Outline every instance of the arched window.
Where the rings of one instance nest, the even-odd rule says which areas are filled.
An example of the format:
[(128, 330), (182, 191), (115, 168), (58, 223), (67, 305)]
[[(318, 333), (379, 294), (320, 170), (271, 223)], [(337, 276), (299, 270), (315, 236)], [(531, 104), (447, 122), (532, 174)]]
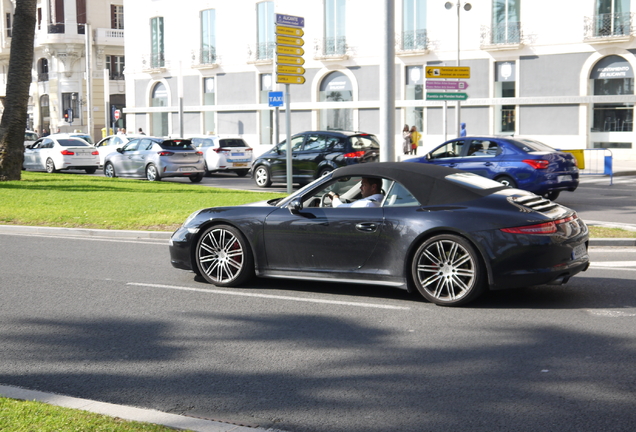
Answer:
[[(323, 79), (320, 88), (320, 102), (344, 102), (353, 101), (353, 88), (350, 80), (346, 75), (341, 72), (332, 72)], [(353, 130), (353, 110), (350, 108), (327, 108), (320, 111), (320, 128), (323, 130)]]
[(47, 94), (40, 96), (40, 116), (43, 121), (49, 121), (50, 115), (49, 100), (49, 96), (50, 95)]
[[(152, 135), (157, 136), (168, 136), (168, 112), (153, 112), (151, 121)], [(153, 89), (151, 97), (151, 107), (168, 107), (168, 92), (165, 86), (161, 83), (157, 83)]]
[[(615, 55), (611, 55), (599, 60), (593, 68), (590, 77), (593, 83), (594, 95), (610, 96), (615, 95), (634, 95), (634, 72), (629, 62), (622, 57)], [(593, 109), (593, 115), (592, 132), (631, 132), (633, 128), (633, 103), (613, 102), (615, 103), (595, 103)]]
[(37, 68), (38, 76), (38, 81), (41, 82), (49, 81), (49, 74), (48, 61), (46, 58), (42, 58), (38, 60)]

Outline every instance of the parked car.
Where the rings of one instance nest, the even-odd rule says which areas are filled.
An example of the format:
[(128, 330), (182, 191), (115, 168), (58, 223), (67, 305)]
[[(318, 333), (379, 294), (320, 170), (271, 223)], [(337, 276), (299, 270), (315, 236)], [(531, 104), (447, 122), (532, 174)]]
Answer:
[(195, 148), (203, 152), (205, 161), (206, 174), (214, 172), (234, 172), (240, 177), (247, 176), (253, 160), (253, 149), (245, 142), (243, 138), (234, 136), (227, 136), (205, 135), (207, 136), (192, 137), (190, 138)]
[(34, 142), (38, 140), (39, 136), (36, 132), (27, 130), (25, 132), (24, 143), (24, 147), (29, 146), (33, 144)]
[(60, 138), (58, 139), (67, 138), (78, 138), (83, 140), (87, 142), (88, 144), (93, 145), (95, 144), (93, 140), (90, 135), (86, 133), (77, 132), (73, 132), (71, 133), (57, 133), (49, 135), (49, 137)]
[(157, 181), (169, 177), (187, 177), (194, 183), (201, 181), (205, 171), (203, 153), (194, 149), (189, 139), (181, 139), (161, 138), (144, 136), (143, 138), (137, 138), (130, 140), (127, 144), (113, 152), (106, 155), (104, 163), (104, 174), (108, 177), (128, 177), (145, 178), (150, 181)]
[(68, 137), (62, 137), (59, 135), (51, 135), (39, 139), (25, 148), (24, 157), (23, 168), (30, 170), (45, 170), (49, 173), (70, 169), (83, 170), (90, 174), (95, 173), (99, 165), (99, 156), (96, 148), (80, 138)]
[[(196, 211), (172, 235), (170, 245), (171, 264), (176, 268), (193, 271), (210, 283), (220, 286), (238, 286), (253, 276), (359, 283), (365, 286), (376, 284), (417, 291), (428, 300), (439, 305), (458, 306), (473, 300), (486, 290), (564, 283), (589, 266), (587, 227), (574, 211), (529, 192), (511, 188), (472, 173), (428, 164), (382, 162), (373, 164), (358, 164), (337, 169), (287, 197), (240, 206), (209, 208)], [(331, 207), (330, 191), (338, 194), (341, 201), (355, 201), (361, 197), (360, 183), (364, 177), (381, 178), (385, 197), (376, 207)]]
[(132, 139), (135, 138), (142, 138), (146, 135), (134, 135), (120, 134), (118, 135), (111, 135), (106, 137), (101, 140), (95, 145), (99, 153), (100, 161), (100, 166), (103, 166), (106, 155), (113, 152), (117, 149), (122, 147)]
[[(375, 135), (361, 132), (333, 131), (307, 131), (295, 135), (291, 138), (292, 158), (292, 174), (294, 183), (306, 184), (330, 172), (339, 167), (366, 162), (377, 162), (379, 158), (380, 145)], [(258, 187), (268, 187), (274, 182), (286, 182), (286, 157), (287, 141), (285, 140), (256, 159), (252, 165), (252, 176)]]
[(579, 172), (576, 159), (572, 154), (559, 151), (545, 144), (531, 139), (504, 137), (475, 137), (455, 138), (442, 144), (422, 157), (409, 159), (405, 162), (415, 162), (428, 163), (455, 168), (474, 173), (497, 181), (509, 186), (529, 191), (546, 197), (552, 200), (556, 199), (561, 191), (575, 191), (579, 183)]

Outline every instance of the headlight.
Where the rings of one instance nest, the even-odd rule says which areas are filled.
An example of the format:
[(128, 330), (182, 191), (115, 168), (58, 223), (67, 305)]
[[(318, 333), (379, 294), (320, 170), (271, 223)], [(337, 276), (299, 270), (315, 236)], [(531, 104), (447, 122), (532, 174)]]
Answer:
[[(202, 210), (203, 209), (196, 211), (188, 216), (188, 217), (181, 226), (188, 228), (188, 226), (198, 215)], [(198, 230), (198, 228), (194, 228), (197, 230)]]

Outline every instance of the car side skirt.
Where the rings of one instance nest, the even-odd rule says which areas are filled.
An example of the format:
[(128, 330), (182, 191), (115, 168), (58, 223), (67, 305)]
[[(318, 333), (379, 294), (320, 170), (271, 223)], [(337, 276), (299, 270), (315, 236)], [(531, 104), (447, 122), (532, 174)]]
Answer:
[(364, 279), (348, 278), (330, 273), (330, 277), (325, 275), (327, 274), (310, 272), (291, 272), (287, 271), (283, 272), (273, 271), (260, 271), (257, 277), (270, 278), (302, 280), (325, 282), (348, 283), (356, 284), (375, 285), (394, 287), (407, 290), (407, 286), (406, 281), (392, 281), (372, 279)]

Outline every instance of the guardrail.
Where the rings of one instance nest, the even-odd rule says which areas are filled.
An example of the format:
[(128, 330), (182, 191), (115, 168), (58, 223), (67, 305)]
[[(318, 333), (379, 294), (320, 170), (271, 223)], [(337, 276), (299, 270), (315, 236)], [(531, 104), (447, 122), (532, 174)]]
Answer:
[(602, 148), (600, 149), (584, 149), (579, 151), (583, 151), (583, 165), (582, 167), (579, 161), (580, 175), (606, 175), (610, 177), (610, 185), (613, 185), (613, 156), (611, 150)]

